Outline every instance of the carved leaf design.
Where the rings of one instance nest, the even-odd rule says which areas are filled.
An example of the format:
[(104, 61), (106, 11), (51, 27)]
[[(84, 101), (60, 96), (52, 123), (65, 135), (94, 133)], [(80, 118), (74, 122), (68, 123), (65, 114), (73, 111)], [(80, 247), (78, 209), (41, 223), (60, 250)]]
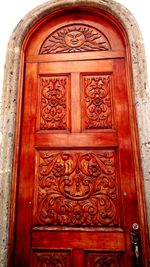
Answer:
[(84, 108), (83, 112), (85, 112), (85, 129), (103, 129), (112, 128), (112, 107), (111, 103), (110, 84), (110, 76), (106, 75), (104, 76), (84, 76), (83, 80), (84, 82), (83, 88), (84, 92)]
[(65, 252), (50, 252), (48, 253), (37, 253), (37, 261), (39, 265), (37, 266), (42, 267), (67, 267), (71, 266), (69, 264), (69, 253)]
[(97, 29), (94, 28), (88, 25), (78, 24), (74, 24), (76, 25), (71, 25), (65, 26), (59, 29), (54, 32), (44, 41), (40, 50), (40, 54), (62, 53), (80, 52), (91, 51), (103, 51), (110, 50), (110, 45), (107, 39), (104, 34)]
[(72, 152), (57, 152), (40, 151), (39, 156), (38, 185), (38, 217), (37, 219), (39, 224), (56, 225), (87, 225), (91, 226), (112, 225), (117, 225), (117, 216), (116, 193), (115, 161), (115, 155), (113, 151), (97, 153), (90, 152), (86, 153)]
[(87, 258), (87, 265), (85, 266), (90, 267), (105, 267), (103, 266), (108, 267), (120, 267), (120, 265), (121, 255), (117, 254), (117, 253), (112, 254), (92, 253), (88, 253)]
[(67, 98), (66, 94), (67, 90), (67, 77), (41, 77), (40, 80), (41, 101), (41, 105), (40, 124), (40, 129), (50, 130), (54, 130), (60, 129), (58, 130), (63, 130), (67, 128)]

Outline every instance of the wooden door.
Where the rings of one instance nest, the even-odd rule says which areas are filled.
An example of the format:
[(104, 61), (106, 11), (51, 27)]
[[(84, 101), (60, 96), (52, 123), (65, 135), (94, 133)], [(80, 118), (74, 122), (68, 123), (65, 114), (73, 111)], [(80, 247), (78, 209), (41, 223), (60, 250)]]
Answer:
[[(103, 40), (100, 53), (92, 42), (92, 51), (84, 50), (82, 24), (73, 28), (66, 38), (66, 43), (70, 42), (69, 51), (57, 45), (49, 48), (48, 43), (52, 41), (47, 39), (40, 49), (40, 55), (33, 55), (34, 47), (30, 46), (31, 55), (27, 54), (26, 59), (23, 101), (18, 177), (17, 204), (14, 255), (14, 267), (104, 267), (134, 267), (134, 261), (130, 238), (133, 223), (139, 223), (138, 202), (136, 188), (133, 143), (131, 132), (132, 123), (130, 107), (131, 103), (127, 89), (128, 84), (125, 63), (124, 50), (109, 51), (110, 43)], [(74, 35), (79, 35), (79, 40), (75, 39)]]

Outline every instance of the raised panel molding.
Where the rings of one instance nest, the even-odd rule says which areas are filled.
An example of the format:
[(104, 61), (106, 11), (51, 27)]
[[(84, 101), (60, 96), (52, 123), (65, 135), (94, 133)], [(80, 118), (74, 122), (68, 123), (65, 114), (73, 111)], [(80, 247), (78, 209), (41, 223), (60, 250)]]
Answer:
[(110, 75), (85, 75), (81, 78), (83, 78), (83, 102), (82, 111), (84, 115), (82, 119), (84, 124), (83, 123), (85, 129), (107, 129), (112, 128), (113, 114), (111, 99), (111, 79)]
[(71, 226), (75, 225), (82, 226), (110, 226), (118, 224), (117, 207), (117, 191), (115, 167), (115, 152), (113, 151), (89, 152), (61, 152), (39, 151), (38, 167), (37, 188), (38, 189), (37, 198), (37, 219), (37, 223), (43, 225), (66, 225)]
[(111, 49), (110, 46), (109, 42), (104, 34), (97, 29), (91, 26), (82, 24), (73, 24), (75, 25), (71, 25), (65, 26), (57, 30), (51, 34), (50, 35), (44, 42), (40, 50), (40, 54), (62, 53), (80, 52), (95, 51), (106, 51)]
[(68, 83), (68, 76), (52, 76), (50, 77), (40, 77), (39, 83), (40, 91), (40, 129), (43, 130), (64, 130), (68, 128), (68, 109), (67, 96), (69, 88)]

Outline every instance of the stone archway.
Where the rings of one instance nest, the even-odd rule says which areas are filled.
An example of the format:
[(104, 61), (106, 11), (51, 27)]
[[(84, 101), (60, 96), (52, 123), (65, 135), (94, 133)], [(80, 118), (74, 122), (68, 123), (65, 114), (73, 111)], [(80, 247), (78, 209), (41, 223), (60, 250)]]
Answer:
[(22, 44), (26, 37), (26, 35), (37, 21), (41, 18), (54, 11), (63, 7), (89, 6), (104, 10), (110, 13), (119, 20), (128, 35), (131, 52), (132, 67), (136, 110), (139, 132), (141, 153), (145, 187), (145, 193), (147, 201), (147, 206), (149, 203), (148, 199), (149, 193), (149, 167), (148, 163), (149, 155), (149, 142), (148, 138), (150, 131), (150, 127), (148, 128), (150, 117), (149, 119), (150, 107), (150, 97), (148, 93), (144, 47), (142, 37), (135, 19), (129, 11), (121, 5), (111, 0), (106, 1), (104, 0), (80, 1), (82, 0), (73, 1), (69, 0), (63, 1), (50, 1), (34, 9), (21, 20), (12, 34), (9, 43), (7, 53), (3, 91), (3, 102), (1, 115), (3, 123), (2, 124), (1, 163), (1, 176), (0, 185), (3, 189), (0, 204), (1, 213), (2, 219), (0, 223), (1, 233), (2, 231), (1, 252), (0, 258), (2, 266), (6, 265), (7, 247), (8, 226), (9, 214), (9, 207), (11, 187), (12, 167), (13, 157), (14, 139), (16, 116), (16, 100), (19, 84), (20, 62), (20, 58), (22, 55)]

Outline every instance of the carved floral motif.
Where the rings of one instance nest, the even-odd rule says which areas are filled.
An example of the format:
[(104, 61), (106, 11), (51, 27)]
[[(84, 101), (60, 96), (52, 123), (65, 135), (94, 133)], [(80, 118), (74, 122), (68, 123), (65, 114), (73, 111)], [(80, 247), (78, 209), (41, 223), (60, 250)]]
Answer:
[(67, 128), (67, 112), (66, 108), (67, 104), (67, 98), (66, 94), (67, 88), (67, 77), (41, 77), (40, 82), (41, 100), (41, 104), (40, 125), (40, 129), (44, 129), (48, 130), (48, 129), (52, 130), (57, 129), (55, 130), (60, 129), (62, 130)]
[(69, 264), (69, 254), (64, 252), (51, 252), (47, 253), (44, 253), (46, 254), (38, 253), (37, 256), (37, 260), (39, 264), (38, 266), (41, 267), (67, 267), (71, 266)]
[(115, 164), (115, 157), (114, 152), (109, 151), (109, 152), (94, 153), (90, 152), (89, 153), (69, 152), (55, 152), (41, 151), (39, 160), (38, 193), (38, 223), (49, 225), (84, 225), (90, 226), (113, 225), (117, 225), (116, 191)]
[(83, 81), (84, 92), (84, 96), (85, 122), (85, 129), (103, 129), (112, 128), (112, 108), (111, 104), (110, 83), (110, 77), (107, 75), (103, 76), (84, 76)]
[(80, 24), (76, 24), (74, 25), (66, 26), (59, 29), (51, 34), (44, 42), (40, 50), (40, 54), (62, 53), (73, 52), (95, 51), (101, 51), (110, 50), (110, 46), (108, 41), (104, 34), (102, 33), (98, 30), (90, 26)]
[(117, 255), (104, 255), (100, 254), (96, 253), (98, 254), (91, 253), (90, 255), (90, 252), (88, 256), (87, 254), (87, 267), (120, 267), (120, 255), (116, 254)]

